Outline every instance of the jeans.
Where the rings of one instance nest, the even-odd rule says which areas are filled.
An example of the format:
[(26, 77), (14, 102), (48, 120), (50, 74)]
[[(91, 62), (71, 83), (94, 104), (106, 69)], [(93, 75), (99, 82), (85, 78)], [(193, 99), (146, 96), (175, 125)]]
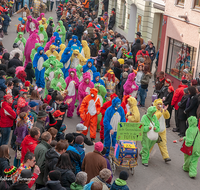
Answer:
[(5, 128), (1, 128), (1, 133), (2, 135), (0, 139), (0, 146), (3, 145), (7, 145), (9, 140), (11, 129), (11, 127), (7, 127)]
[(3, 32), (6, 33), (7, 33), (8, 25), (4, 25), (3, 28)]
[(145, 106), (146, 90), (147, 89), (140, 88), (140, 93), (139, 91), (140, 99), (140, 104), (141, 106)]
[(53, 9), (54, 2), (51, 2), (51, 12)]

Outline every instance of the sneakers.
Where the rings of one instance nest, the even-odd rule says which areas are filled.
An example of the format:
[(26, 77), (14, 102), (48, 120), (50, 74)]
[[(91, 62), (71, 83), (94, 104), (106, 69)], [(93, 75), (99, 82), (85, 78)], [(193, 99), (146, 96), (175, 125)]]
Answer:
[(170, 162), (172, 160), (169, 158), (164, 159), (165, 161), (165, 163)]

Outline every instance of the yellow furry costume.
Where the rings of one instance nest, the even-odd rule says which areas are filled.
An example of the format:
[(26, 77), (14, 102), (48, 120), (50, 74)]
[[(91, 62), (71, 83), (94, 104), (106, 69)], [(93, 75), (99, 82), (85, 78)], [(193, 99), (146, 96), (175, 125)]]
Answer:
[(126, 114), (126, 118), (128, 119), (128, 122), (132, 122), (136, 123), (140, 122), (140, 113), (137, 106), (137, 101), (134, 97), (130, 97), (129, 99), (128, 97), (128, 103), (130, 106), (129, 110), (131, 110)]
[[(42, 20), (39, 21), (39, 25), (44, 25), (45, 30), (46, 32), (47, 26), (48, 26), (46, 22), (46, 18), (43, 17)], [(44, 23), (42, 23), (43, 20)]]
[(81, 44), (82, 42), (82, 45), (83, 48), (82, 49), (83, 53), (82, 54), (86, 59), (90, 59), (90, 47), (89, 49), (88, 44), (86, 40), (82, 40)]
[(51, 49), (52, 51), (53, 47), (55, 50), (56, 46), (55, 45), (51, 45), (48, 51), (46, 51), (46, 54), (49, 58), (49, 56), (54, 55), (58, 61), (60, 61), (60, 57), (57, 51), (56, 50), (52, 53)]
[(62, 56), (62, 55), (66, 47), (65, 44), (61, 44), (60, 47), (60, 49), (59, 56), (61, 60)]
[[(71, 57), (71, 66), (69, 67), (74, 68), (76, 68), (78, 65), (79, 64), (82, 66), (86, 64), (87, 59), (82, 56), (80, 52), (79, 54), (79, 50), (73, 50), (73, 53)], [(79, 61), (75, 63), (72, 61), (76, 61), (75, 60), (73, 60), (77, 58)], [(79, 56), (75, 57), (75, 54)]]
[[(160, 143), (158, 143), (159, 148), (162, 156), (164, 160), (168, 158), (169, 158), (169, 156), (167, 148), (167, 143), (166, 132), (165, 119), (169, 119), (170, 115), (168, 111), (168, 110), (161, 112), (161, 111), (157, 109), (157, 111), (156, 110), (155, 114), (160, 124), (160, 132), (158, 133), (160, 136), (162, 140)], [(163, 104), (162, 99), (156, 99), (153, 104), (153, 106), (155, 106), (157, 108), (157, 105), (160, 104), (163, 106)], [(153, 148), (152, 146), (151, 151)]]

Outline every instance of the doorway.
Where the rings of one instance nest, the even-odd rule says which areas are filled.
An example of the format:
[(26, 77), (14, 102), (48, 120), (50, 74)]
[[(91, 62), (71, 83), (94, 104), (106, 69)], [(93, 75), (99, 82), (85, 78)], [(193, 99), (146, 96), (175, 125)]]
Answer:
[(133, 41), (135, 38), (135, 30), (136, 24), (137, 12), (137, 8), (135, 4), (131, 4), (130, 13), (129, 27), (128, 36), (128, 40), (129, 42), (133, 42)]

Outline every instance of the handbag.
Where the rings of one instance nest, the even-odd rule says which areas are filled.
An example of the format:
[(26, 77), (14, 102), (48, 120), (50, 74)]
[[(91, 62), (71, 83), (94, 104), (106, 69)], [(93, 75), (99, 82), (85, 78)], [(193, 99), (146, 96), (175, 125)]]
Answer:
[[(155, 132), (154, 129), (153, 130), (155, 124), (152, 122), (150, 118), (146, 115), (149, 120), (151, 125), (152, 125), (152, 129), (148, 132), (147, 131), (147, 136), (150, 140), (154, 140), (155, 141), (156, 140), (157, 141), (159, 137), (158, 133)], [(160, 136), (160, 138), (161, 138), (161, 137)]]
[(194, 139), (192, 146), (189, 146), (191, 147), (186, 146), (185, 141), (184, 141), (180, 150), (185, 154), (189, 155), (190, 157), (192, 154), (193, 150), (193, 146), (196, 138), (198, 134), (198, 130), (197, 133)]

